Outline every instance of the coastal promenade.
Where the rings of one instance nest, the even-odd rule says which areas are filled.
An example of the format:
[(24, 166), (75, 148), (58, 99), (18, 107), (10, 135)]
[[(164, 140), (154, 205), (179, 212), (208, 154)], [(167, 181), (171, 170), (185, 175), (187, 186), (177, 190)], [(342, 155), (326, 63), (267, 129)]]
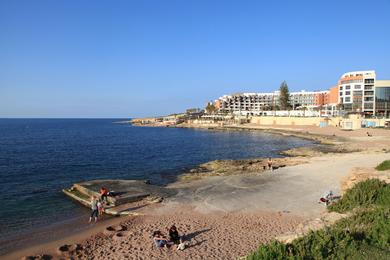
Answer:
[[(93, 232), (78, 234), (74, 236), (8, 255), (8, 259), (17, 259), (26, 255), (46, 254), (58, 257), (58, 247), (64, 244), (79, 244), (79, 250), (67, 251), (65, 256), (77, 258), (114, 259), (128, 258), (133, 259), (199, 259), (203, 258), (236, 259), (253, 251), (261, 244), (284, 234), (293, 232), (298, 225), (317, 218), (326, 212), (325, 206), (317, 203), (326, 190), (333, 190), (335, 194), (341, 194), (341, 184), (351, 173), (363, 168), (370, 172), (375, 172), (374, 167), (382, 161), (390, 159), (390, 131), (382, 129), (370, 129), (371, 137), (366, 136), (366, 131), (343, 131), (336, 128), (288, 127), (267, 128), (250, 124), (238, 126), (236, 130), (258, 130), (276, 132), (280, 134), (301, 136), (334, 144), (330, 147), (343, 147), (343, 152), (325, 152), (305, 157), (305, 163), (281, 168), (260, 173), (249, 172), (223, 176), (212, 176), (190, 181), (181, 181), (168, 185), (169, 188), (176, 189), (178, 193), (159, 204), (142, 209), (143, 216), (121, 218), (107, 221), (94, 228)], [(183, 251), (176, 251), (172, 249), (156, 250), (149, 235), (156, 229), (164, 231), (172, 224), (176, 225), (181, 233), (185, 233), (188, 240), (188, 248)], [(118, 227), (121, 221), (121, 230), (109, 235), (103, 232), (107, 226)]]

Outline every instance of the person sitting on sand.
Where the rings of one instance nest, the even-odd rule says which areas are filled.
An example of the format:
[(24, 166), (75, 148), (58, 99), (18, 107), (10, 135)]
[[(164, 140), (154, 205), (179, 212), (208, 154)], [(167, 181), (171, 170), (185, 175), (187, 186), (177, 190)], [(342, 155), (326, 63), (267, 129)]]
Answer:
[(161, 248), (161, 247), (168, 246), (168, 241), (166, 237), (162, 235), (161, 231), (154, 231), (153, 234), (153, 239), (156, 246), (156, 247)]
[(98, 201), (96, 197), (94, 196), (92, 196), (91, 199), (91, 214), (89, 219), (89, 223), (91, 222), (94, 217), (94, 221), (97, 222), (99, 212), (98, 214)]
[(268, 163), (268, 168), (269, 170), (273, 170), (273, 166), (272, 165), (273, 163), (272, 158), (268, 158), (267, 165)]
[(325, 203), (325, 205), (329, 205), (333, 200), (334, 197), (333, 192), (334, 191), (328, 190), (330, 191), (326, 191), (322, 197), (321, 197), (319, 202), (321, 203)]
[(175, 225), (172, 225), (169, 230), (169, 240), (175, 244), (179, 244), (183, 242), (182, 239), (182, 238), (179, 234)]

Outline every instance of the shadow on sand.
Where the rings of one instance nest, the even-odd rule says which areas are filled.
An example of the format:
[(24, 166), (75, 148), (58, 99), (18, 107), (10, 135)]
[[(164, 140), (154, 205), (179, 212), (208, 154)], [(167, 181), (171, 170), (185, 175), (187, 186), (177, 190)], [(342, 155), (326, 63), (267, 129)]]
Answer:
[[(204, 229), (199, 231), (192, 232), (194, 233), (187, 234), (183, 236), (184, 241), (186, 241), (190, 242), (196, 238), (199, 235), (203, 233), (207, 232), (211, 230), (209, 227), (208, 229)], [(195, 243), (191, 243), (188, 247), (194, 247), (200, 245), (207, 240), (198, 241), (194, 240)]]

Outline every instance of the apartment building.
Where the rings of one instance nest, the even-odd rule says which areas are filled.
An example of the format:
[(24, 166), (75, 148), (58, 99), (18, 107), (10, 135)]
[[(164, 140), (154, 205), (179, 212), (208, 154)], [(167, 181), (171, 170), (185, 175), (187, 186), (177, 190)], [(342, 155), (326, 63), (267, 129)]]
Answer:
[(229, 112), (248, 111), (252, 112), (256, 112), (264, 110), (271, 110), (274, 106), (278, 104), (279, 100), (279, 94), (277, 91), (273, 93), (238, 93), (230, 95), (225, 95), (221, 97), (217, 100), (215, 102), (216, 107), (222, 110)]
[[(225, 95), (221, 97), (215, 101), (215, 106), (219, 109), (229, 112), (250, 112), (255, 115), (259, 114), (263, 111), (278, 109), (279, 105), (279, 100), (280, 92), (276, 91), (271, 93), (238, 93), (230, 95)], [(310, 108), (321, 106), (328, 102), (329, 96), (329, 91), (311, 91), (309, 92), (303, 90), (299, 92), (290, 92), (290, 102), (294, 110), (305, 107)]]

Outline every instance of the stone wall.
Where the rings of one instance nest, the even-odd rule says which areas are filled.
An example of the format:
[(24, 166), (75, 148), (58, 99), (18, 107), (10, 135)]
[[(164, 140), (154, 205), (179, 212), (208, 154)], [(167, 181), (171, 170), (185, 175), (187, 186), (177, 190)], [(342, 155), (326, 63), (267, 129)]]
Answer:
[(336, 126), (341, 120), (341, 118), (332, 118), (328, 119), (320, 117), (285, 117), (263, 116), (260, 116), (256, 117), (252, 117), (251, 122), (252, 123), (262, 125), (274, 125), (295, 126), (293, 125), (302, 126), (309, 125), (313, 126), (328, 125)]

